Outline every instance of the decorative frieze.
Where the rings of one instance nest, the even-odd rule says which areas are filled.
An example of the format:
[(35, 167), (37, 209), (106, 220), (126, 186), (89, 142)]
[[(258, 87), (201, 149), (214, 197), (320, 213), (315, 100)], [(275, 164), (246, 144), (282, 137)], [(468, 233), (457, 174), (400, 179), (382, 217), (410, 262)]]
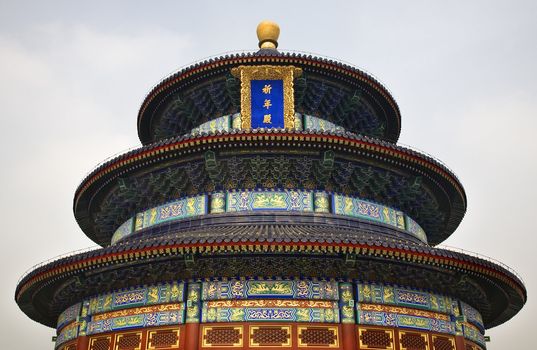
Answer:
[(461, 313), (464, 317), (465, 316), (468, 322), (471, 323), (476, 326), (482, 331), (484, 330), (484, 326), (482, 316), (477, 310), (466, 303), (462, 301), (459, 302)]
[[(219, 117), (213, 119), (201, 124), (197, 127), (191, 130), (190, 134), (194, 136), (220, 132), (229, 132), (233, 130), (242, 130), (242, 117), (240, 113), (237, 113), (232, 115), (226, 115)], [(312, 131), (322, 131), (345, 132), (345, 128), (337, 125), (336, 124), (325, 119), (310, 115), (295, 113), (294, 118), (294, 124), (293, 129), (299, 131), (305, 130)]]
[(337, 125), (324, 119), (309, 115), (303, 115), (303, 121), (304, 127), (303, 125), (304, 130), (321, 131), (331, 131), (344, 132), (345, 130), (344, 128)]
[(175, 220), (179, 220), (196, 216), (208, 214), (207, 202), (208, 198), (206, 195), (201, 195), (194, 197), (189, 197), (185, 198), (153, 208), (147, 210), (134, 216), (121, 225), (114, 233), (110, 242), (113, 244), (136, 231), (166, 222)]
[(301, 191), (243, 191), (239, 192), (231, 192), (227, 194), (227, 203), (226, 208), (228, 212), (243, 211), (270, 210), (277, 210), (310, 212), (314, 210), (313, 203), (313, 193)]
[(153, 312), (106, 318), (101, 318), (98, 320), (88, 322), (86, 333), (88, 335), (135, 328), (162, 326), (175, 325), (184, 323), (184, 311), (181, 304), (177, 304), (175, 310), (170, 310)]
[(463, 332), (464, 338), (465, 338), (484, 347), (485, 347), (485, 340), (484, 336), (478, 328), (470, 324), (466, 323), (464, 324), (463, 325)]
[(189, 283), (187, 287), (187, 298), (186, 319), (186, 323), (200, 323), (201, 303), (200, 305), (201, 297), (201, 283)]
[(232, 115), (226, 115), (211, 120), (207, 122), (203, 123), (197, 127), (191, 130), (191, 135), (196, 135), (212, 133), (221, 132), (229, 132), (232, 128)]
[(240, 299), (259, 298), (279, 298), (334, 300), (338, 300), (339, 298), (337, 282), (333, 281), (286, 280), (230, 280), (226, 281), (216, 281), (204, 282), (202, 288), (202, 300)]
[(78, 336), (78, 325), (76, 322), (72, 322), (72, 323), (66, 326), (61, 330), (56, 339), (56, 347), (71, 340), (76, 339)]
[(340, 315), (341, 323), (355, 323), (355, 314), (354, 310), (355, 302), (353, 294), (353, 287), (352, 283), (340, 282), (338, 288), (339, 286), (339, 293), (340, 297), (339, 301)]
[(339, 323), (339, 311), (336, 304), (331, 308), (323, 308), (309, 307), (305, 308), (279, 307), (210, 307), (207, 302), (203, 302), (202, 323), (225, 322), (272, 322), (276, 321), (281, 322), (301, 322), (324, 323)]
[(450, 334), (455, 334), (455, 324), (450, 319), (449, 315), (442, 314), (407, 308), (395, 307), (386, 307), (357, 304), (357, 323), (361, 325), (367, 325), (424, 330)]
[(147, 286), (100, 295), (89, 299), (88, 315), (122, 309), (150, 305), (178, 302), (184, 301), (184, 292), (185, 284), (181, 282), (173, 282), (156, 285)]
[(335, 214), (343, 215), (381, 222), (404, 230), (405, 228), (404, 214), (401, 212), (391, 208), (382, 205), (352, 197), (336, 194), (332, 196), (333, 210)]
[(209, 214), (219, 214), (227, 212), (261, 211), (284, 211), (329, 213), (383, 223), (404, 231), (426, 243), (427, 238), (422, 228), (414, 221), (400, 211), (382, 205), (352, 197), (320, 191), (284, 190), (245, 190), (243, 191), (215, 192), (211, 194), (185, 198), (138, 213), (120, 226), (113, 235), (111, 243), (114, 244), (131, 234), (143, 229), (169, 221), (182, 220), (197, 216)]
[(71, 322), (76, 320), (80, 313), (82, 303), (78, 303), (68, 308), (59, 315), (57, 323), (57, 329), (60, 329), (67, 324)]
[(452, 298), (442, 295), (395, 286), (367, 283), (358, 283), (356, 287), (357, 295), (357, 301), (360, 303), (371, 303), (392, 305), (405, 306), (456, 315), (457, 312), (456, 303), (454, 303)]
[[(460, 335), (477, 344), (484, 344), (483, 332), (471, 322), (482, 319), (478, 312), (467, 304), (449, 297), (403, 287), (368, 283), (358, 283), (316, 280), (256, 279), (226, 279), (221, 281), (177, 282), (145, 286), (112, 292), (87, 299), (66, 309), (60, 316), (56, 348), (83, 335), (94, 336), (102, 333), (150, 327), (177, 326), (186, 323), (236, 323), (273, 324), (279, 322), (290, 324), (299, 323), (325, 324), (356, 323), (369, 331), (358, 334), (364, 346), (378, 342), (390, 346), (385, 333), (374, 331), (378, 327), (432, 332), (446, 335), (435, 342), (448, 347), (455, 334)], [(271, 330), (258, 328), (254, 344), (267, 344), (268, 335), (274, 333), (280, 345), (286, 343), (281, 330)], [(180, 336), (171, 334), (166, 337), (155, 335), (155, 339), (164, 339), (176, 345)], [(464, 321), (458, 321), (459, 309), (463, 310)]]

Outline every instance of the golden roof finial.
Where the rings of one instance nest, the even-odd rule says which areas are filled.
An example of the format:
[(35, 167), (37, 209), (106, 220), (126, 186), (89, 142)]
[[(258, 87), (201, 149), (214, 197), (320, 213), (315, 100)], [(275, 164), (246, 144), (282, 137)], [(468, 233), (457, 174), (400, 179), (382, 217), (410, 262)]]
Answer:
[(257, 36), (259, 40), (259, 48), (264, 49), (276, 49), (278, 45), (278, 38), (280, 33), (280, 29), (277, 23), (271, 21), (265, 20), (260, 22), (257, 28)]

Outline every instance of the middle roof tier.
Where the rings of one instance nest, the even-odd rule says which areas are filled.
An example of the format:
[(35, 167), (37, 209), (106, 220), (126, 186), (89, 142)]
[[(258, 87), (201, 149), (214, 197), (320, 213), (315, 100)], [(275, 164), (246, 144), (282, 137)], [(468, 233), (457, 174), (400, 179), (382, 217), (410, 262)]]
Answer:
[(184, 197), (237, 190), (252, 191), (258, 189), (271, 190), (321, 191), (331, 194), (348, 196), (388, 207), (402, 212), (414, 220), (426, 232), (428, 243), (435, 245), (446, 239), (455, 229), (463, 218), (466, 208), (466, 197), (463, 187), (452, 172), (437, 161), (417, 152), (386, 142), (342, 131), (293, 131), (276, 129), (266, 130), (259, 129), (197, 134), (168, 139), (130, 151), (100, 165), (85, 178), (75, 193), (74, 204), (75, 217), (86, 235), (102, 246), (109, 245), (117, 228), (138, 213)]

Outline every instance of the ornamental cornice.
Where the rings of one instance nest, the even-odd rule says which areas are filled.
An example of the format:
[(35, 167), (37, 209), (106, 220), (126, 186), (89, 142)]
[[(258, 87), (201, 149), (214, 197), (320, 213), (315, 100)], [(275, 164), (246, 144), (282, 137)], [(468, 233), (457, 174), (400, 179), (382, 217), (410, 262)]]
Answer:
[(16, 293), (16, 299), (19, 303), (24, 295), (57, 283), (66, 278), (89, 274), (93, 271), (101, 271), (125, 267), (135, 270), (156, 261), (198, 256), (198, 259), (210, 258), (220, 255), (249, 256), (270, 255), (293, 256), (334, 258), (342, 259), (350, 256), (355, 260), (363, 259), (395, 264), (407, 264), (453, 272), (488, 280), (495, 289), (514, 292), (509, 298), (512, 308), (516, 309), (522, 306), (526, 299), (526, 291), (523, 283), (518, 278), (502, 267), (491, 262), (456, 252), (419, 245), (402, 244), (393, 239), (385, 241), (373, 238), (360, 243), (312, 242), (307, 241), (293, 242), (265, 242), (256, 241), (217, 243), (187, 243), (165, 242), (154, 239), (138, 240), (65, 258), (46, 265), (35, 270), (20, 281)]
[[(466, 206), (466, 196), (461, 183), (452, 172), (440, 163), (426, 155), (417, 152), (391, 143), (350, 133), (328, 132), (316, 132), (306, 131), (302, 132), (276, 129), (270, 130), (235, 131), (227, 133), (204, 134), (199, 136), (188, 135), (161, 141), (130, 151), (104, 163), (91, 172), (81, 183), (75, 192), (74, 206), (76, 206), (81, 196), (91, 185), (110, 174), (120, 175), (128, 169), (130, 165), (143, 161), (147, 161), (146, 166), (159, 159), (181, 156), (199, 150), (222, 148), (257, 146), (253, 142), (260, 141), (259, 146), (289, 146), (289, 142), (303, 143), (308, 142), (322, 143), (322, 147), (350, 151), (355, 154), (357, 150), (379, 154), (375, 157), (382, 160), (390, 157), (431, 170), (446, 180), (454, 186), (463, 200), (464, 206)], [(236, 142), (232, 145), (224, 144), (230, 142)]]

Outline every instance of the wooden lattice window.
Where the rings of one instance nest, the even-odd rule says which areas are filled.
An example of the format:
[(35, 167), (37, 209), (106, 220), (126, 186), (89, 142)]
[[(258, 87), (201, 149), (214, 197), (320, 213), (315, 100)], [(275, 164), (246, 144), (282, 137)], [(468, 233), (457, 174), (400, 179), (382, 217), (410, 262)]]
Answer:
[(225, 346), (242, 346), (242, 327), (225, 326), (219, 327), (221, 326), (216, 327), (205, 327), (203, 331), (203, 340), (202, 344), (204, 347)]
[(76, 343), (74, 343), (69, 345), (68, 345), (63, 348), (63, 350), (77, 350), (77, 346)]
[(141, 349), (141, 333), (129, 333), (125, 334), (121, 334), (117, 335), (116, 340), (115, 350), (137, 350)]
[(289, 326), (251, 326), (250, 329), (250, 346), (291, 346), (291, 332)]
[(384, 330), (378, 329), (363, 329), (361, 328), (359, 332), (360, 347), (366, 349), (394, 349), (393, 338), (393, 331)]
[(165, 329), (161, 330), (153, 331), (148, 332), (147, 349), (150, 350), (157, 349), (161, 349), (178, 348), (179, 344), (179, 329)]
[(433, 336), (432, 345), (433, 343), (433, 350), (455, 350), (455, 344), (454, 339), (442, 336)]
[(471, 343), (466, 342), (465, 346), (465, 350), (479, 350), (479, 348), (473, 344)]
[(298, 327), (298, 344), (300, 348), (305, 346), (310, 347), (315, 346), (319, 346), (338, 347), (338, 336), (337, 327)]
[(401, 350), (429, 350), (428, 345), (427, 339), (427, 335), (418, 333), (404, 332), (400, 332), (400, 340)]
[(111, 338), (109, 337), (101, 337), (97, 338), (94, 338), (90, 339), (90, 345), (89, 349), (92, 350), (109, 350), (110, 348)]

